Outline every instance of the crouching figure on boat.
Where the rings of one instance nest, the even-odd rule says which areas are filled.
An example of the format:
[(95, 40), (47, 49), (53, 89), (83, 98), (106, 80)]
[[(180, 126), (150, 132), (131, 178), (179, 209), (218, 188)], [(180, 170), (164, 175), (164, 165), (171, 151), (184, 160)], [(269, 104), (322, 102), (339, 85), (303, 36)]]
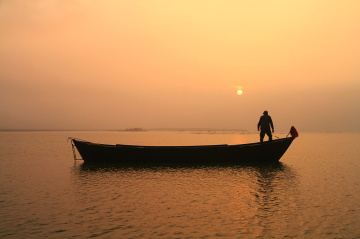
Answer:
[(260, 129), (260, 142), (264, 142), (263, 141), (265, 134), (267, 134), (269, 138), (269, 141), (272, 141), (272, 134), (270, 128), (271, 127), (273, 134), (274, 132), (274, 128), (273, 123), (271, 118), (272, 117), (268, 115), (268, 111), (264, 111), (262, 116), (261, 116), (257, 126), (259, 132)]

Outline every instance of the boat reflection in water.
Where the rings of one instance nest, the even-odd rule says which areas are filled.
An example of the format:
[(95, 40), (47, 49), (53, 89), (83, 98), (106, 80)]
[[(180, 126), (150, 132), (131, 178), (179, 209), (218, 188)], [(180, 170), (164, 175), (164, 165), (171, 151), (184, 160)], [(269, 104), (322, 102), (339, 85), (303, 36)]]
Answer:
[(246, 183), (239, 185), (233, 193), (234, 196), (233, 203), (238, 214), (237, 220), (239, 223), (238, 231), (253, 235), (259, 238), (282, 237), (289, 235), (299, 235), (293, 228), (297, 228), (299, 221), (299, 204), (297, 187), (298, 183), (295, 172), (289, 166), (279, 163), (278, 165), (255, 167), (252, 168), (251, 176), (255, 176), (250, 180), (246, 181)]
[(110, 235), (120, 237), (135, 237), (139, 236), (150, 237), (183, 235), (183, 237), (248, 236), (270, 237), (279, 235), (292, 223), (297, 222), (297, 214), (289, 213), (296, 202), (296, 175), (290, 167), (282, 163), (254, 165), (249, 164), (233, 165), (154, 166), (103, 164), (93, 164), (84, 163), (80, 165), (76, 164), (73, 169), (74, 183), (79, 203), (94, 221), (98, 223), (96, 233), (103, 233), (111, 231)]

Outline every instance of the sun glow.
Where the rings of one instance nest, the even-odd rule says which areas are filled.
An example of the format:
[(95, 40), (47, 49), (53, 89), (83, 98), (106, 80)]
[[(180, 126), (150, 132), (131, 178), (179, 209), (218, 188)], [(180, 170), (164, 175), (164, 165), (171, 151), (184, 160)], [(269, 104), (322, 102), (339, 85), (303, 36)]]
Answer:
[(243, 93), (243, 91), (242, 90), (238, 90), (237, 93), (238, 95), (242, 95)]

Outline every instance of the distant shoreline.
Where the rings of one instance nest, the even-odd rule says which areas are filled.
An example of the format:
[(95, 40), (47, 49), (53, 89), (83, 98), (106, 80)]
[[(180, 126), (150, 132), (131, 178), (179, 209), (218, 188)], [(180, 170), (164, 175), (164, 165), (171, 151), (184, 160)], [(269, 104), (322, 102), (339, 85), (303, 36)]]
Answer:
[(170, 131), (191, 132), (228, 132), (249, 133), (249, 131), (241, 129), (223, 129), (201, 128), (152, 128), (148, 129), (138, 128), (129, 128), (127, 129), (0, 129), (0, 132), (66, 132), (83, 131), (98, 132), (102, 131), (121, 132), (137, 132), (158, 131)]
[[(152, 132), (156, 131), (161, 132), (161, 131), (166, 132), (174, 131), (181, 132), (191, 132), (195, 134), (258, 134), (259, 132), (255, 130), (251, 131), (240, 129), (227, 129), (195, 128), (151, 128), (147, 129), (136, 130), (128, 129), (95, 129), (97, 130), (91, 129), (0, 129), (0, 133), (13, 132), (135, 132), (133, 133), (140, 132)], [(360, 133), (359, 131), (347, 132), (349, 131), (302, 131), (298, 133), (333, 133), (337, 134), (346, 133)], [(278, 130), (280, 131), (275, 131), (274, 135), (279, 134), (286, 134), (289, 132), (285, 130)]]

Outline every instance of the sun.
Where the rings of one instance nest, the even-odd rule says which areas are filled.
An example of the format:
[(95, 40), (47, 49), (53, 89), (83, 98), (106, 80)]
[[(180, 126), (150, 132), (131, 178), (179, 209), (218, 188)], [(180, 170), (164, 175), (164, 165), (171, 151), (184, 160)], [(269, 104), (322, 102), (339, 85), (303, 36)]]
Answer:
[(242, 95), (243, 93), (243, 91), (242, 90), (238, 90), (237, 93), (238, 95)]

